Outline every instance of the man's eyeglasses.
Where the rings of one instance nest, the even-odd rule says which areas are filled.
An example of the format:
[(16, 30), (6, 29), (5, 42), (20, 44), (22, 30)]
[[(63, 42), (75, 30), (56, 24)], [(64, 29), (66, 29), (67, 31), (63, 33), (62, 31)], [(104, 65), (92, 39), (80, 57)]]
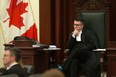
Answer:
[(82, 24), (73, 24), (73, 26), (82, 26)]

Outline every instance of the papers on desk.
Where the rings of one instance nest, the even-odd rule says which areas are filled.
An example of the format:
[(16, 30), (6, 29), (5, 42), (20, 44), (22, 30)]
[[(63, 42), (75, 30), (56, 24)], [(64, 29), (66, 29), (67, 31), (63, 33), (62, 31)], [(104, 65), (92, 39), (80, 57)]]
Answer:
[[(36, 45), (32, 45), (32, 47), (36, 47), (47, 46), (46, 44), (34, 44)], [(49, 45), (48, 48), (58, 48), (54, 45)]]
[(56, 48), (56, 46), (54, 45), (49, 45), (49, 48)]
[(34, 47), (39, 47), (43, 48), (47, 48), (50, 47), (46, 44), (37, 43), (37, 44), (31, 46)]
[(49, 45), (49, 48), (45, 48), (42, 50), (60, 50), (60, 48), (58, 48), (54, 45)]
[[(54, 45), (49, 45), (49, 47), (47, 48), (43, 48), (43, 50), (60, 50), (62, 48), (58, 48)], [(32, 47), (41, 47), (43, 45), (32, 45)]]
[(49, 50), (53, 50), (57, 48), (55, 45), (49, 45), (49, 49), (48, 47)]
[(92, 51), (106, 51), (106, 49), (95, 49)]
[(41, 47), (38, 45), (32, 45), (32, 47)]

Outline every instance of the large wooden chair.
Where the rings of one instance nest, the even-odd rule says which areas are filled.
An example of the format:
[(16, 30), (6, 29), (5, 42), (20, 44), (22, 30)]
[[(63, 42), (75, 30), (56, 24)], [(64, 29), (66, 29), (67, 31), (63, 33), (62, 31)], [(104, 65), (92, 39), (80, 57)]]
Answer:
[[(102, 73), (104, 70), (103, 65), (104, 67), (104, 56), (106, 56), (106, 52), (105, 52), (106, 50), (105, 49), (107, 48), (108, 42), (107, 42), (109, 38), (109, 33), (108, 35), (109, 29), (109, 9), (110, 3), (106, 2), (108, 1), (102, 0), (78, 0), (80, 1), (76, 0), (75, 1), (73, 5), (75, 6), (72, 8), (75, 8), (75, 10), (73, 10), (73, 17), (72, 17), (73, 19), (77, 18), (81, 18), (84, 19), (85, 23), (85, 26), (90, 29), (94, 31), (97, 37), (99, 44), (100, 48), (99, 46), (99, 49), (93, 50), (94, 53), (99, 52), (101, 53), (100, 66), (101, 64), (101, 69)], [(65, 49), (64, 54), (64, 60), (66, 60), (66, 58), (67, 58), (69, 54), (68, 53), (68, 49)]]

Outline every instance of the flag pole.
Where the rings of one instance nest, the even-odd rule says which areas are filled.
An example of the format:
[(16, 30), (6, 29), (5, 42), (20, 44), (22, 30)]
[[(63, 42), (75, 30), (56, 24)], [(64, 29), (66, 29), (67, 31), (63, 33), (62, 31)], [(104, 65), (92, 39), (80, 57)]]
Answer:
[(36, 25), (35, 17), (34, 19), (34, 15), (32, 8), (32, 6), (30, 0), (29, 1), (30, 7), (32, 14), (32, 16), (33, 18)]
[(3, 35), (4, 43), (6, 43), (5, 36), (3, 30), (1, 23), (1, 20), (0, 23), (0, 28)]
[[(29, 0), (29, 4), (30, 6), (29, 7), (30, 7), (30, 10), (31, 10), (32, 16), (35, 23), (36, 29), (37, 29), (37, 32), (40, 32), (38, 31), (37, 22), (35, 21), (34, 14), (32, 9), (31, 1)], [(38, 40), (38, 37), (37, 37), (37, 40)], [(37, 34), (39, 34), (37, 33)], [(38, 36), (38, 35), (37, 35)]]

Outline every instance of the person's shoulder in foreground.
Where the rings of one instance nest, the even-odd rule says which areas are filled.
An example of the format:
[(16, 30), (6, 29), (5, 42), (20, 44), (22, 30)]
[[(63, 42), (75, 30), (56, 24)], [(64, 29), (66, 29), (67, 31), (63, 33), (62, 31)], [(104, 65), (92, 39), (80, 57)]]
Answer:
[(4, 71), (2, 75), (16, 74), (20, 77), (27, 77), (28, 75), (24, 70), (20, 64), (19, 63), (21, 57), (20, 50), (18, 48), (10, 47), (6, 47), (5, 50), (3, 59), (3, 63), (6, 69), (6, 71)]
[(64, 75), (60, 70), (56, 69), (52, 69), (45, 71), (42, 75), (42, 77), (66, 77)]

